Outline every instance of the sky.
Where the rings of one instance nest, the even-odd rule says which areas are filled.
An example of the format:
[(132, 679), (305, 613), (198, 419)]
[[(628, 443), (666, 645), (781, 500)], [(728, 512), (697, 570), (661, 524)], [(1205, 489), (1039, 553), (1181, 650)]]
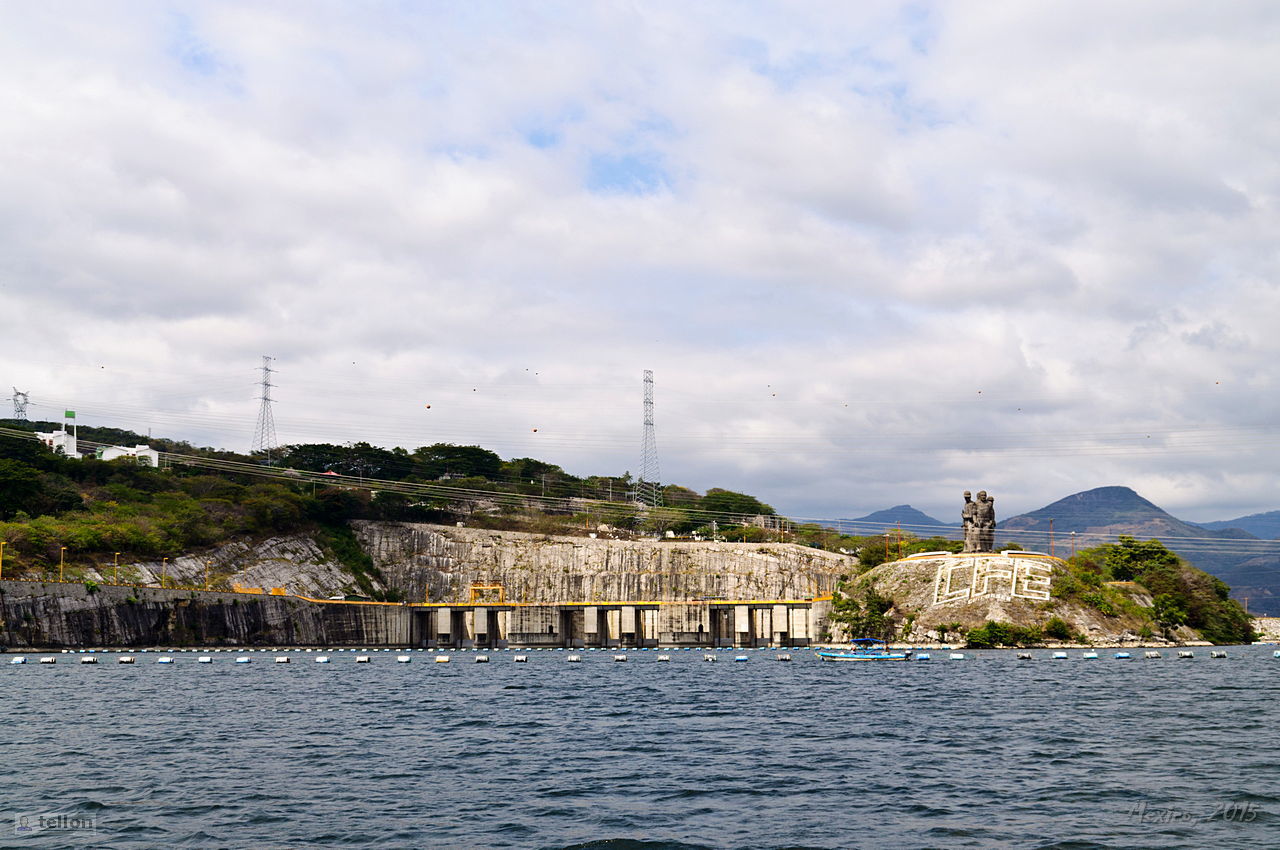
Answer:
[(643, 370), (652, 370), (661, 481), (747, 491), (792, 517), (832, 519), (908, 503), (945, 521), (958, 520), (961, 490), (988, 489), (1005, 517), (1092, 487), (1125, 484), (1183, 519), (1207, 521), (1279, 508), (1280, 214), (1280, 6), (1269, 2), (878, 2), (188, 2), (9, 2), (0, 7), (0, 389), (27, 391), (31, 419), (77, 410), (78, 420), (247, 452), (254, 442), (263, 355), (272, 356), (273, 414), (279, 443), (355, 441), (408, 448), (450, 441), (551, 461), (580, 476), (641, 469)]

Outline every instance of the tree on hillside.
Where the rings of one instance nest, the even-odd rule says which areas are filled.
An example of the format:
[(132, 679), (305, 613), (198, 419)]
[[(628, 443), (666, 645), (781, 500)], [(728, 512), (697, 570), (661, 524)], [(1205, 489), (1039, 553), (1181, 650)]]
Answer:
[(749, 495), (719, 488), (711, 488), (703, 498), (699, 506), (701, 510), (750, 517), (760, 515), (775, 515), (775, 510), (770, 506), (763, 503)]
[(411, 456), (414, 463), (414, 474), (422, 480), (432, 481), (447, 476), (464, 478), (469, 477), (481, 477), (492, 481), (502, 476), (502, 460), (496, 453), (475, 445), (464, 446), (445, 443), (438, 443), (415, 449)]

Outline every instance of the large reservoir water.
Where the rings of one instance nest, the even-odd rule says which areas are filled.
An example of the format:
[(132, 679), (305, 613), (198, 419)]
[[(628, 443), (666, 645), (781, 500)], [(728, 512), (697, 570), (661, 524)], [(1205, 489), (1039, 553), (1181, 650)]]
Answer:
[(493, 652), (487, 665), (460, 651), (446, 664), (432, 663), (433, 653), (412, 653), (413, 663), (395, 663), (395, 653), (373, 653), (373, 663), (354, 664), (354, 652), (333, 652), (330, 664), (313, 664), (316, 653), (293, 652), (290, 665), (258, 652), (247, 665), (222, 652), (200, 665), (194, 653), (176, 653), (172, 665), (142, 653), (131, 667), (106, 654), (95, 666), (63, 653), (55, 665), (2, 665), (0, 716), (4, 718), (0, 796), (6, 809), (0, 847), (316, 847), (1137, 848), (1280, 847), (1280, 662), (1268, 647), (1244, 647), (1219, 660), (1198, 648), (1194, 659), (1099, 656), (1018, 660), (1013, 652), (970, 652), (962, 662), (938, 651), (926, 662), (830, 664), (798, 649), (786, 664), (776, 651), (720, 651), (717, 663), (705, 663), (702, 651), (630, 652), (621, 664), (608, 652), (582, 652), (582, 663), (566, 663), (567, 652)]

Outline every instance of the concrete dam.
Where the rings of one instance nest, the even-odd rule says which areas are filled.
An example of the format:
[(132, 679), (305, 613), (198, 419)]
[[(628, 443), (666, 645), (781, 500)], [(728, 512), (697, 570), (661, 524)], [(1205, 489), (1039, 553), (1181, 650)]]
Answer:
[[(98, 571), (96, 584), (6, 580), (0, 583), (0, 641), (9, 647), (206, 646), (393, 646), (433, 648), (718, 646), (723, 647), (806, 646), (825, 635), (831, 593), (841, 575), (852, 571), (855, 562), (848, 556), (790, 544), (750, 544), (644, 540), (605, 540), (407, 523), (352, 523), (358, 539), (378, 569), (382, 590), (398, 590), (411, 603), (348, 602), (325, 598), (352, 590), (351, 575), (304, 536), (235, 543), (207, 553), (130, 566), (140, 578), (134, 585), (115, 585), (108, 570)], [(266, 594), (199, 590), (210, 564), (232, 584), (268, 587)]]

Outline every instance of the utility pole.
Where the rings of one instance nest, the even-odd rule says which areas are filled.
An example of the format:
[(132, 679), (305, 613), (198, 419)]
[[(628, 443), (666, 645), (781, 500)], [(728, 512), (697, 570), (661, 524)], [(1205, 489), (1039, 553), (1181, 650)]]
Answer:
[(263, 355), (261, 368), (262, 376), (260, 383), (261, 392), (259, 399), (261, 403), (259, 411), (252, 450), (255, 453), (260, 451), (264, 453), (268, 465), (272, 464), (272, 453), (277, 449), (277, 440), (272, 408), (271, 390), (273, 386), (270, 376), (275, 370), (270, 367), (270, 362), (276, 358)]

